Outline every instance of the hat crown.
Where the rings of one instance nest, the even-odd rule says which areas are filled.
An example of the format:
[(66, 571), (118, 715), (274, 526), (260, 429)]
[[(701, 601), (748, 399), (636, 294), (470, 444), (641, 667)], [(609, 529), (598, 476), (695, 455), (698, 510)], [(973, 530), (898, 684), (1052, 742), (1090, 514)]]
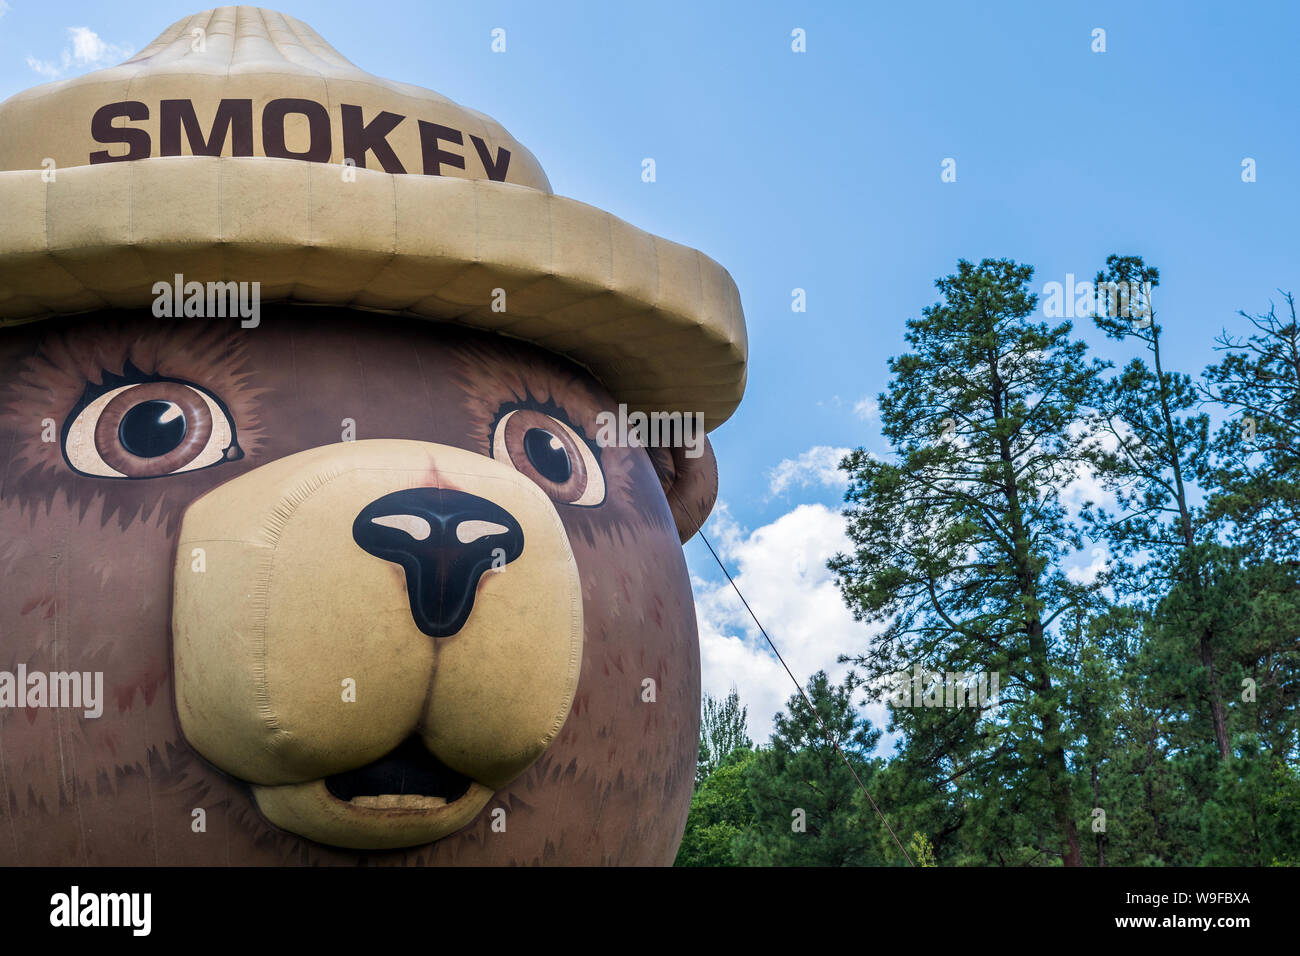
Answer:
[[(272, 63), (283, 69), (304, 71), (354, 72), (366, 75), (307, 24), (293, 17), (262, 8), (243, 6), (228, 6), (203, 11), (175, 22), (141, 51), (125, 61), (123, 65), (151, 61), (160, 69), (193, 55), (230, 67), (256, 62)], [(213, 42), (206, 51), (195, 44), (198, 30)]]
[(392, 173), (426, 174), (506, 182), (551, 192), (549, 181), (535, 157), (494, 120), (427, 89), (374, 76), (355, 66), (305, 22), (271, 10), (241, 6), (213, 8), (176, 21), (141, 51), (117, 66), (26, 90), (0, 105), (0, 170), (39, 169), (53, 161), (57, 168), (169, 156), (206, 155), (261, 156), (355, 165)]

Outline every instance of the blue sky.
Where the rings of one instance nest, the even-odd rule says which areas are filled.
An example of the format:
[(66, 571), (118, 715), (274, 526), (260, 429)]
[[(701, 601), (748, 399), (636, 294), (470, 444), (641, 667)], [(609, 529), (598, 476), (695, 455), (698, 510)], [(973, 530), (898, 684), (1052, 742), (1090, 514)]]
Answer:
[[(860, 445), (883, 452), (877, 423), (859, 403), (886, 387), (888, 358), (901, 350), (904, 322), (934, 300), (933, 279), (953, 271), (958, 258), (1009, 257), (1036, 266), (1035, 284), (1092, 276), (1111, 252), (1139, 254), (1162, 271), (1156, 302), (1171, 366), (1195, 372), (1213, 358), (1212, 337), (1242, 309), (1264, 311), (1277, 288), (1300, 290), (1297, 229), (1300, 169), (1294, 38), (1300, 34), (1300, 6), (1284, 3), (906, 3), (661, 2), (641, 5), (586, 2), (282, 2), (273, 7), (306, 21), (358, 66), (385, 77), (426, 86), (497, 119), (539, 158), (556, 192), (591, 203), (651, 232), (697, 247), (727, 267), (740, 288), (751, 337), (750, 388), (738, 413), (712, 437), (721, 464), (721, 506), (707, 529), (799, 677), (823, 667), (839, 675), (835, 656), (870, 639), (841, 606), (821, 562), (841, 545), (834, 449)], [(42, 81), (114, 64), (202, 5), (192, 2), (0, 2), (0, 99)], [(756, 737), (767, 737), (771, 714), (793, 689), (725, 592), (707, 551), (696, 541), (687, 550), (699, 600), (706, 690), (738, 684)], [(1078, 330), (1106, 358), (1128, 357), (1083, 320)], [(491, 30), (506, 29), (506, 53), (490, 52)], [(806, 289), (807, 313), (791, 312), (791, 291)], [(941, 161), (955, 159), (957, 182), (940, 182)], [(807, 53), (790, 51), (794, 28), (806, 30)], [(657, 182), (640, 180), (644, 157), (656, 160)], [(1091, 52), (1093, 29), (1106, 30), (1106, 53)], [(1241, 162), (1256, 161), (1257, 182), (1242, 183)]]

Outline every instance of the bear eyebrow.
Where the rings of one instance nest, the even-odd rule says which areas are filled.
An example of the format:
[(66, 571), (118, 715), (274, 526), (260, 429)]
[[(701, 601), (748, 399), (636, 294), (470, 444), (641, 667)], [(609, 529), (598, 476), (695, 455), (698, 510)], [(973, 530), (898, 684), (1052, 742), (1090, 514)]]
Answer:
[[(156, 373), (144, 373), (129, 360), (125, 360), (121, 374), (102, 367), (99, 376), (100, 382), (87, 381), (84, 389), (76, 404), (70, 411), (65, 423), (72, 421), (79, 412), (106, 393), (122, 386), (173, 380)], [(186, 381), (180, 384), (191, 384)]]

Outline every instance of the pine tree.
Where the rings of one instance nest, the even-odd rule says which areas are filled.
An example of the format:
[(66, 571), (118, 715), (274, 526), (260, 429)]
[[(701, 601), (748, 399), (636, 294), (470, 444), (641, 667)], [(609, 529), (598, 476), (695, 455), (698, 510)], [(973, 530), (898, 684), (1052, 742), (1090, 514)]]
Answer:
[(810, 679), (805, 689), (817, 716), (800, 694), (791, 695), (783, 712), (776, 715), (770, 745), (757, 751), (748, 769), (747, 790), (753, 810), (753, 825), (735, 841), (737, 862), (745, 865), (826, 866), (879, 865), (891, 859), (882, 855), (878, 836), (881, 826), (874, 812), (864, 807), (857, 783), (845, 762), (846, 757), (865, 786), (870, 787), (880, 762), (869, 756), (881, 737), (852, 705), (853, 676), (834, 687), (821, 670)]
[(846, 514), (853, 551), (829, 562), (848, 605), (859, 619), (885, 622), (885, 631), (853, 662), (863, 668), (868, 686), (878, 688), (915, 664), (939, 671), (998, 673), (1001, 677), (1000, 706), (995, 710), (917, 707), (896, 708), (893, 716), (909, 742), (912, 760), (951, 786), (982, 779), (986, 825), (1001, 828), (1006, 839), (1051, 853), (1068, 866), (1082, 863), (1065, 728), (1061, 644), (1053, 627), (1061, 616), (1086, 604), (1089, 590), (1067, 578), (1060, 561), (1083, 545), (1059, 495), (1077, 469), (1100, 364), (1085, 360), (1086, 345), (1071, 338), (1071, 326), (1031, 321), (1037, 298), (1025, 288), (1034, 270), (1008, 260), (985, 260), (976, 266), (962, 259), (956, 273), (935, 282), (944, 299), (907, 323), (910, 352), (889, 361), (893, 377), (879, 402), (883, 431), (893, 448), (893, 460), (883, 461), (859, 448), (842, 465), (850, 474)]
[[(1099, 309), (1094, 322), (1112, 340), (1140, 342), (1149, 358), (1137, 357), (1105, 385), (1100, 401), (1107, 444), (1096, 446), (1093, 465), (1108, 488), (1119, 502), (1115, 513), (1100, 509), (1088, 513), (1097, 535), (1109, 541), (1117, 559), (1106, 580), (1150, 611), (1157, 611), (1156, 636), (1171, 642), (1168, 658), (1177, 661), (1179, 646), (1192, 651), (1199, 660), (1199, 673), (1190, 675), (1197, 696), (1204, 700), (1212, 739), (1223, 762), (1230, 758), (1224, 686), (1220, 672), (1226, 636), (1207, 596), (1212, 567), (1223, 558), (1210, 520), (1192, 504), (1198, 485), (1208, 474), (1210, 466), (1209, 415), (1194, 411), (1200, 397), (1189, 376), (1166, 370), (1162, 352), (1162, 330), (1150, 296), (1159, 283), (1158, 269), (1146, 265), (1141, 257), (1110, 255), (1095, 280), (1098, 291), (1117, 288), (1128, 295), (1110, 296), (1110, 307)], [(1165, 600), (1166, 593), (1178, 587), (1180, 599)]]
[(1263, 864), (1300, 858), (1300, 824), (1280, 826), (1268, 807), (1296, 801), (1296, 779), (1285, 769), (1300, 764), (1300, 331), (1293, 294), (1282, 293), (1287, 312), (1280, 317), (1272, 304), (1266, 314), (1239, 313), (1250, 325), (1246, 338), (1224, 331), (1216, 340), (1224, 359), (1205, 370), (1202, 392), (1229, 413), (1215, 435), (1215, 463), (1210, 475), (1206, 514), (1234, 544), (1231, 566), (1217, 577), (1214, 604), (1229, 621), (1235, 638), (1226, 684), (1234, 694), (1228, 715), (1236, 752), (1232, 765), (1216, 775), (1217, 789), (1205, 807), (1201, 826), (1206, 838), (1205, 863)]

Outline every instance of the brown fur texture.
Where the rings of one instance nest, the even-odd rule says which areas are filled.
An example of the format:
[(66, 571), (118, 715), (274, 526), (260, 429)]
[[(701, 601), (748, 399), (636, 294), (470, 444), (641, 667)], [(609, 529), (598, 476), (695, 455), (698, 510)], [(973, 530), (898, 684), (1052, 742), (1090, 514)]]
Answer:
[[(586, 627), (581, 675), (572, 710), (558, 738), (530, 769), (498, 793), (470, 826), (432, 845), (393, 852), (350, 851), (315, 844), (273, 827), (254, 809), (245, 784), (217, 771), (188, 746), (177, 724), (171, 674), (170, 613), (176, 533), (185, 507), (202, 493), (273, 459), (340, 440), (344, 418), (356, 421), (356, 438), (423, 439), (490, 455), (491, 427), (502, 406), (528, 402), (558, 410), (582, 437), (593, 438), (596, 414), (618, 404), (585, 370), (548, 353), (500, 337), (354, 311), (283, 306), (264, 309), (260, 327), (243, 331), (236, 322), (99, 314), (0, 332), (0, 670), (104, 672), (104, 713), (97, 720), (67, 708), (0, 709), (0, 864), (669, 864), (675, 855), (689, 805), (698, 745), (699, 659), (693, 601), (673, 514), (661, 482), (673, 480), (673, 464), (637, 448), (601, 448), (607, 499), (595, 509), (557, 504), (580, 570)], [(244, 457), (180, 475), (132, 480), (87, 477), (72, 471), (57, 443), (41, 440), (51, 418), (60, 430), (87, 387), (124, 371), (128, 362), (140, 371), (194, 383), (225, 402)], [(717, 488), (711, 453), (689, 483), (691, 506), (702, 522)], [(490, 814), (506, 808), (506, 833), (492, 831)], [(655, 680), (656, 701), (642, 701), (643, 679)], [(206, 814), (206, 832), (192, 829), (196, 808)]]

